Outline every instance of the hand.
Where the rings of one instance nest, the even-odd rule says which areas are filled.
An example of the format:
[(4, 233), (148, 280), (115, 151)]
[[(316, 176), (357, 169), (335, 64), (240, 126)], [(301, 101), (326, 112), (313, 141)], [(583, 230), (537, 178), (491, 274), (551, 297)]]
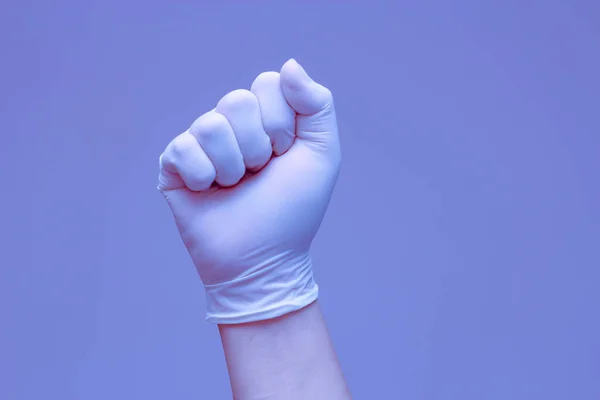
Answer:
[(169, 144), (160, 158), (159, 190), (167, 200), (182, 238), (205, 286), (207, 298), (207, 320), (218, 323), (240, 323), (272, 318), (302, 308), (317, 299), (318, 288), (313, 279), (309, 252), (310, 246), (325, 213), (339, 171), (341, 156), (333, 99), (329, 90), (311, 79), (293, 58), (284, 64), (280, 72), (266, 72), (259, 75), (249, 90), (236, 90), (225, 95), (212, 110), (199, 117), (186, 132), (179, 135)]

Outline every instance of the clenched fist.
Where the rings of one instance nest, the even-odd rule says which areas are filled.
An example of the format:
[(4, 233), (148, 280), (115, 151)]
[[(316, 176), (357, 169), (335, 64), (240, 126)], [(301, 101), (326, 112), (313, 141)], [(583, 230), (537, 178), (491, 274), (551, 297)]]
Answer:
[(285, 63), (279, 72), (264, 72), (257, 77), (249, 90), (236, 90), (225, 95), (214, 108), (194, 121), (188, 130), (176, 137), (166, 148), (160, 159), (159, 189), (169, 204), (179, 231), (206, 289), (207, 307), (207, 320), (220, 324), (249, 322), (272, 318), (300, 309), (317, 299), (318, 288), (313, 279), (309, 249), (327, 208), (339, 170), (341, 158), (337, 126), (332, 96), (328, 89), (312, 80), (294, 59)]

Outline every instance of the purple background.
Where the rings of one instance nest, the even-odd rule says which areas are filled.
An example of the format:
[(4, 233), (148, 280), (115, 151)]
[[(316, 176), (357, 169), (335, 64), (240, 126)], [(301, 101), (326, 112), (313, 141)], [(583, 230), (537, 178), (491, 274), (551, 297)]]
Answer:
[(598, 183), (600, 139), (600, 4), (596, 1), (314, 1), (10, 1), (1, 5), (1, 143), (0, 398), (9, 400), (74, 399), (229, 399), (228, 379), (216, 328), (204, 322), (203, 288), (175, 229), (168, 207), (156, 189), (159, 155), (170, 140), (232, 89), (248, 88), (255, 76), (294, 57), (318, 80), (331, 88), (336, 98), (345, 161), (332, 204), (312, 251), (324, 310), (355, 399), (600, 399), (600, 189)]

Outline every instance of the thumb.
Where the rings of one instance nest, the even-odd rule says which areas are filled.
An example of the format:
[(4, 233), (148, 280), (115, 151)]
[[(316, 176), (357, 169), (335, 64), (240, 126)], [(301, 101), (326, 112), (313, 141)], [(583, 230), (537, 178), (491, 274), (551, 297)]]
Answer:
[(296, 137), (329, 146), (337, 143), (337, 125), (332, 94), (330, 90), (313, 80), (296, 60), (290, 58), (282, 67), (280, 73), (280, 80), (283, 93), (289, 105), (296, 113)]

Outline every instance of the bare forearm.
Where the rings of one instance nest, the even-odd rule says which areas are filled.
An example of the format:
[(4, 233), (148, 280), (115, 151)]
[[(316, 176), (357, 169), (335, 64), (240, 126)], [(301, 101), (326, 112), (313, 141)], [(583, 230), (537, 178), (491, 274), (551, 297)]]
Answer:
[(315, 302), (301, 310), (273, 319), (253, 323), (232, 325), (220, 325), (219, 328), (229, 371), (234, 398), (240, 400), (276, 399), (281, 400), (309, 399), (318, 400), (346, 400), (351, 398), (329, 336), (319, 305)]

